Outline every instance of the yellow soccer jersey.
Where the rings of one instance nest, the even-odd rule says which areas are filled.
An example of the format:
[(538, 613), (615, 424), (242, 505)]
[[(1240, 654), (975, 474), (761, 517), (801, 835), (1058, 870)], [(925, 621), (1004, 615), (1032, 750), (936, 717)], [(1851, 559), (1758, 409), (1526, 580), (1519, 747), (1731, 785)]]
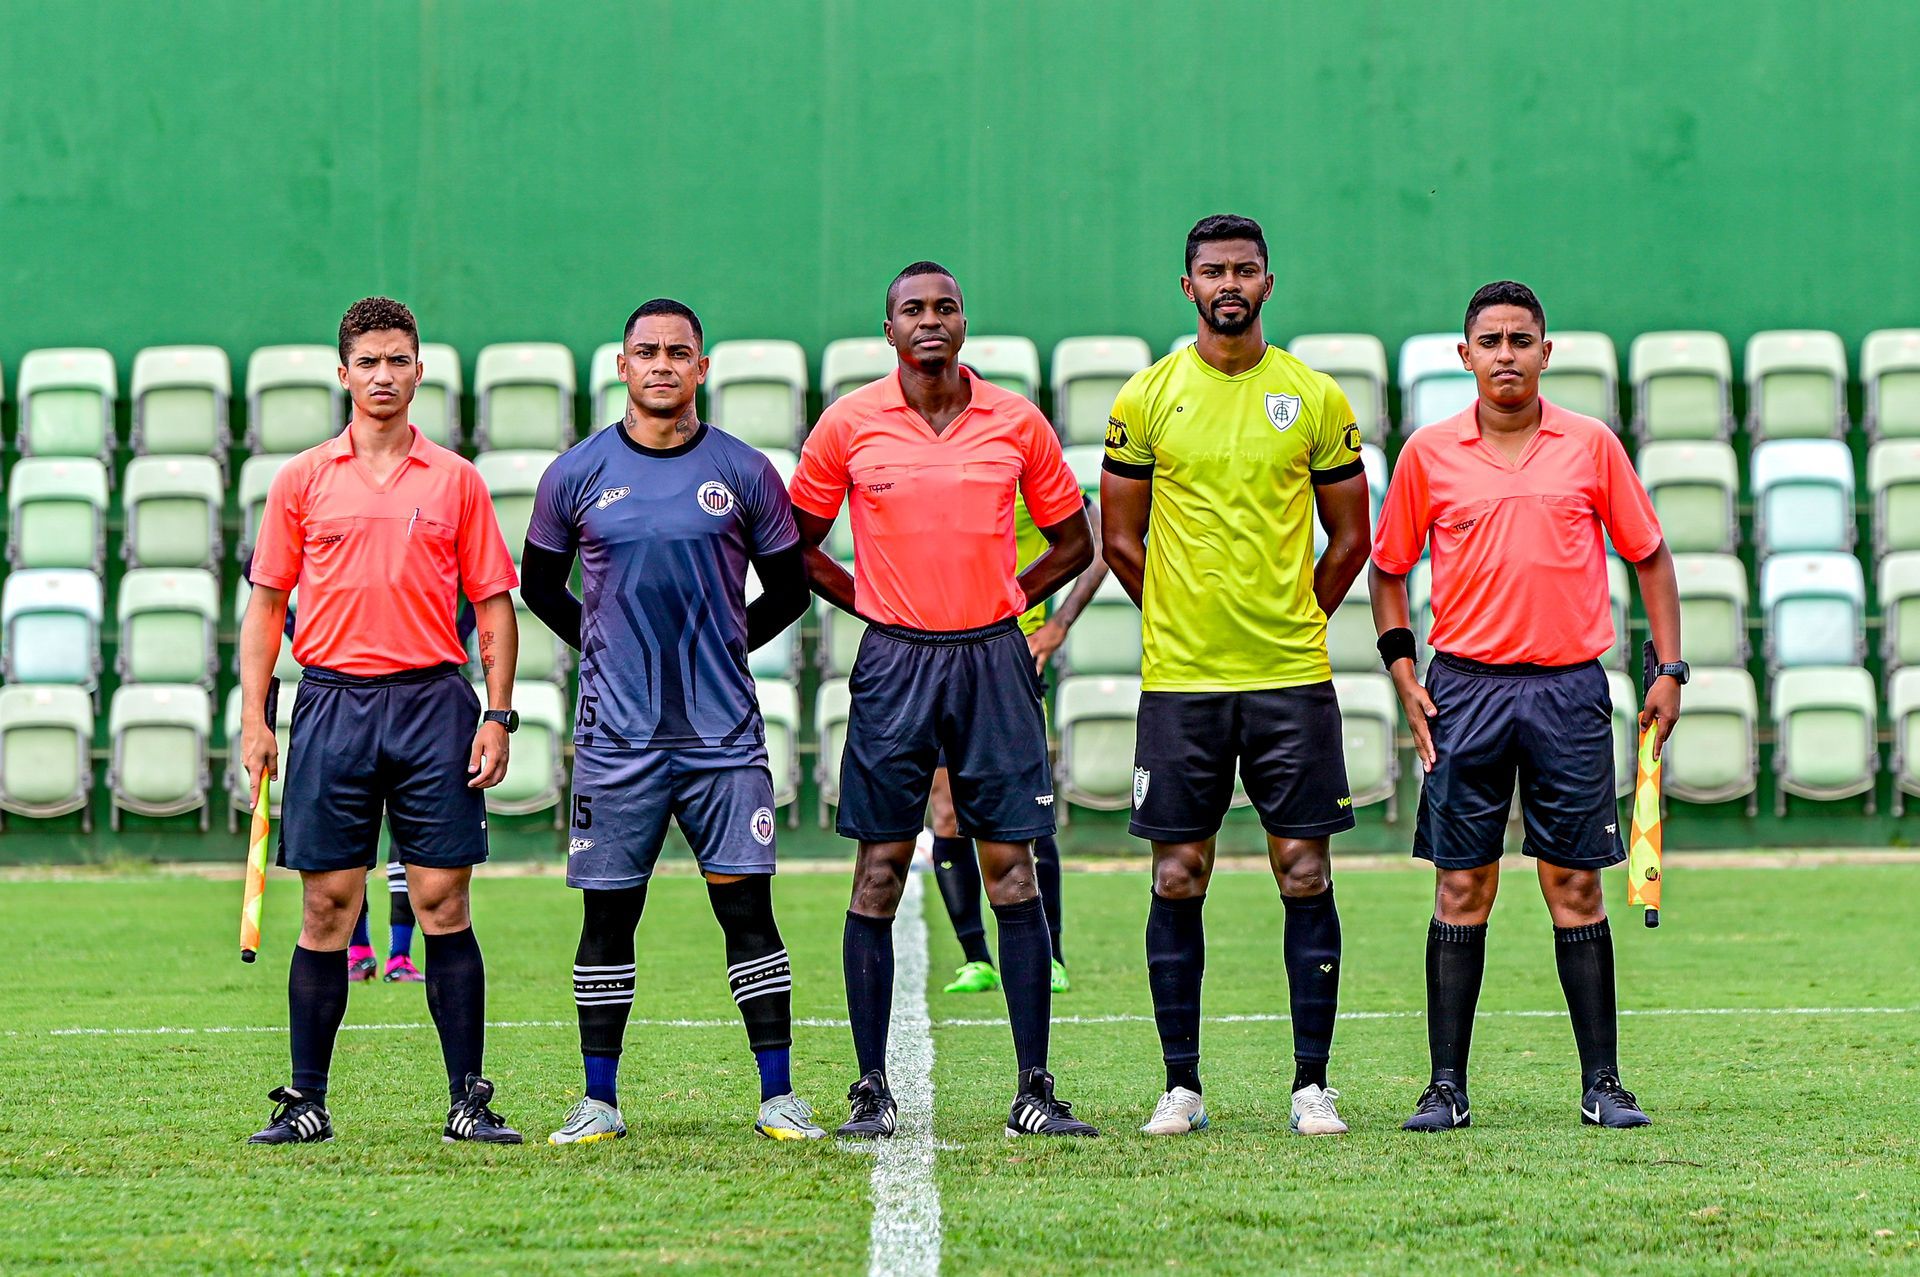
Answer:
[[(1049, 548), (1049, 543), (1031, 518), (1022, 499), (1016, 493), (1015, 504), (1015, 533), (1018, 570), (1023, 572)], [(1051, 599), (1044, 601), (1030, 609), (1019, 618), (1019, 626), (1023, 633), (1030, 635), (1045, 623), (1053, 606), (1072, 588), (1070, 583)], [(1090, 501), (1098, 501), (1097, 490), (1088, 493), (1083, 486), (1083, 496)]]
[(1311, 487), (1363, 474), (1353, 411), (1333, 379), (1273, 346), (1257, 366), (1232, 378), (1209, 366), (1190, 345), (1130, 378), (1116, 400), (1108, 426), (1105, 468), (1121, 476), (1153, 480), (1143, 600), (1143, 691), (1199, 692), (1262, 690), (1319, 683), (1332, 677), (1325, 644), (1326, 618), (1312, 593), (1315, 507)]

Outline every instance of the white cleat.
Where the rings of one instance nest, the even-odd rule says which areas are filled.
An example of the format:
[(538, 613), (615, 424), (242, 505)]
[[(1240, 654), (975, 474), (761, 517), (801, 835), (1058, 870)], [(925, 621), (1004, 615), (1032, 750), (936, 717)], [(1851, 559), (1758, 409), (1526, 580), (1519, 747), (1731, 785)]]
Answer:
[(1183, 1135), (1206, 1129), (1209, 1122), (1201, 1094), (1184, 1087), (1176, 1087), (1167, 1091), (1158, 1102), (1149, 1121), (1140, 1128), (1141, 1133), (1152, 1135)]
[(1290, 1128), (1297, 1133), (1310, 1136), (1334, 1135), (1347, 1133), (1349, 1128), (1336, 1111), (1333, 1101), (1339, 1097), (1339, 1091), (1310, 1084), (1292, 1094)]
[(789, 1093), (769, 1099), (762, 1104), (754, 1128), (761, 1135), (774, 1140), (813, 1140), (825, 1138), (827, 1132), (813, 1121), (814, 1109), (794, 1093)]
[(568, 1113), (562, 1127), (549, 1135), (549, 1144), (556, 1146), (589, 1143), (626, 1136), (627, 1129), (620, 1112), (615, 1106), (584, 1096)]

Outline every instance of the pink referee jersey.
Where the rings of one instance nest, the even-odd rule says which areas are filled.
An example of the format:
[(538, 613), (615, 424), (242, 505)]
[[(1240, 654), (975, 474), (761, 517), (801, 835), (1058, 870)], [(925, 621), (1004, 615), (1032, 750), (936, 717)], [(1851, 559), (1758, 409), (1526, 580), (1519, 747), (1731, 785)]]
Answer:
[(1382, 571), (1404, 576), (1419, 562), (1423, 546), (1431, 541), (1433, 625), (1429, 640), (1436, 651), (1487, 664), (1573, 665), (1602, 656), (1614, 639), (1602, 528), (1625, 560), (1638, 563), (1656, 552), (1663, 535), (1650, 500), (1618, 440), (1602, 422), (1542, 401), (1541, 425), (1516, 464), (1481, 439), (1476, 405), (1410, 435), (1397, 461), (1375, 534), (1372, 559)]

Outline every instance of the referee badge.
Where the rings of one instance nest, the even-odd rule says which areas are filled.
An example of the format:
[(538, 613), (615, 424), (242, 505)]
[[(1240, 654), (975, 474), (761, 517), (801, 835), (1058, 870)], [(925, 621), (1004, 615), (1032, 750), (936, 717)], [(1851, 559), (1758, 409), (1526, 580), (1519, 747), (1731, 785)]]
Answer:
[(1265, 397), (1265, 406), (1268, 417), (1276, 429), (1284, 433), (1299, 419), (1302, 405), (1301, 397), (1295, 395), (1268, 393)]
[(1133, 805), (1136, 810), (1141, 807), (1147, 794), (1150, 781), (1150, 770), (1136, 767), (1134, 771), (1133, 786)]

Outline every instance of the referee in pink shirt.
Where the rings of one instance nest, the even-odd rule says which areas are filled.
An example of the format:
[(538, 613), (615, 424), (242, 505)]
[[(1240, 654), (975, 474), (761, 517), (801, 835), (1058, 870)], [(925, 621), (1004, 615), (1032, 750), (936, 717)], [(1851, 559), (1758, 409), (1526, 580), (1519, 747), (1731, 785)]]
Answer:
[[(843, 947), (849, 1013), (859, 1070), (842, 1136), (887, 1137), (895, 1131), (896, 1107), (885, 1077), (885, 1053), (893, 984), (892, 927), (939, 760), (945, 755), (960, 834), (975, 838), (990, 903), (998, 921), (1000, 960), (1020, 1076), (1007, 1134), (1095, 1135), (1055, 1097), (1048, 1062), (1052, 951), (1034, 869), (1032, 841), (1055, 830), (1041, 683), (1016, 619), (1089, 565), (1094, 553), (1085, 502), (1049, 422), (1030, 401), (973, 376), (958, 360), (967, 329), (960, 287), (946, 268), (924, 260), (904, 268), (887, 291), (885, 332), (899, 359), (897, 371), (834, 402), (809, 437), (790, 485), (811, 587), (832, 604), (869, 621), (854, 668), (837, 825), (859, 848)], [(1050, 547), (1017, 573), (1013, 509), (1017, 492)], [(821, 548), (844, 502), (850, 508), (858, 582)]]
[[(1604, 424), (1539, 398), (1539, 378), (1551, 355), (1542, 305), (1526, 285), (1502, 280), (1479, 289), (1468, 304), (1459, 356), (1478, 384), (1477, 404), (1411, 435), (1400, 454), (1376, 529), (1370, 591), (1381, 653), (1397, 687), (1425, 772), (1413, 853), (1436, 865), (1437, 887), (1426, 957), (1431, 1080), (1405, 1130), (1442, 1131), (1468, 1126), (1467, 1059), (1507, 818), (1518, 780), (1525, 827), (1524, 853), (1533, 857), (1554, 928), (1556, 965), (1570, 1011), (1582, 1072), (1582, 1122), (1609, 1127), (1644, 1126), (1650, 1121), (1619, 1080), (1613, 951), (1599, 870), (1625, 860), (1615, 798), (1609, 685), (1598, 659), (1614, 642), (1602, 530), (1636, 571), (1658, 663), (1640, 715), (1641, 728), (1658, 723), (1656, 754), (1676, 722), (1688, 666), (1681, 660), (1679, 606), (1673, 565), (1650, 501), (1618, 440)], [(1425, 687), (1417, 679), (1406, 579), (1425, 546), (1431, 547), (1434, 657)]]

